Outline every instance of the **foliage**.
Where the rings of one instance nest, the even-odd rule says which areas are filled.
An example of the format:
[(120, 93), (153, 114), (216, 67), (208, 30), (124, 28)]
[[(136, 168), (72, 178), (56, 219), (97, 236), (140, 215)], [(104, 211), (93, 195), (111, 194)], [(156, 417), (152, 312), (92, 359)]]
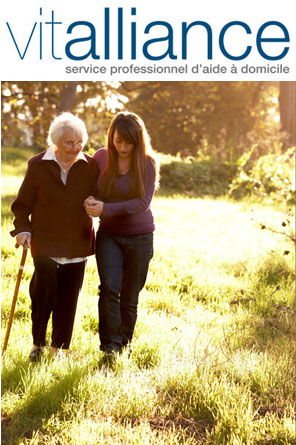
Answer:
[(184, 156), (191, 155), (196, 156), (201, 154), (210, 156), (215, 159), (235, 162), (245, 150), (245, 146), (249, 146), (256, 142), (259, 148), (258, 155), (265, 153), (271, 147), (266, 147), (265, 140), (272, 137), (278, 144), (282, 137), (279, 133), (279, 125), (275, 123), (276, 111), (276, 103), (278, 99), (278, 84), (271, 82), (148, 82), (123, 82), (118, 90), (129, 99), (127, 106), (142, 116), (150, 133), (153, 145), (157, 151), (175, 155), (180, 152)]
[[(287, 116), (295, 120), (295, 114), (289, 98), (289, 87), (285, 95), (281, 94), (284, 82), (152, 82), (148, 81), (112, 83), (83, 81), (79, 82), (47, 82), (7, 81), (2, 83), (2, 145), (30, 146), (33, 144), (40, 152), (46, 145), (46, 137), (50, 122), (56, 114), (65, 109), (77, 114), (85, 121), (89, 134), (88, 148), (98, 148), (106, 143), (106, 133), (110, 120), (119, 109), (128, 109), (139, 114), (144, 120), (152, 139), (153, 146), (159, 152), (175, 155), (179, 152), (184, 159), (189, 155), (198, 156), (207, 156), (218, 161), (235, 162), (245, 152), (244, 148), (257, 143), (257, 156), (268, 153), (274, 145), (284, 144), (289, 137), (288, 133), (290, 126), (286, 125)], [(283, 120), (279, 124), (279, 111)], [(281, 132), (281, 127), (286, 130), (285, 134)], [(279, 95), (281, 107), (278, 106)]]
[(236, 172), (236, 166), (230, 163), (208, 159), (203, 159), (199, 160), (189, 157), (183, 161), (177, 158), (169, 163), (162, 164), (160, 170), (160, 186), (162, 190), (170, 190), (176, 193), (193, 193), (197, 196), (211, 195), (212, 196), (220, 196), (226, 194), (230, 183)]
[[(62, 103), (64, 95), (70, 82), (32, 82), (16, 81), (14, 82), (2, 82), (2, 145), (20, 145), (29, 146), (34, 145), (38, 151), (43, 150), (46, 146), (47, 133), (52, 120), (56, 115), (62, 111)], [(97, 147), (105, 144), (105, 136), (108, 125), (108, 121), (112, 115), (107, 104), (113, 94), (114, 88), (108, 85), (104, 82), (80, 82), (74, 91), (73, 104), (70, 110), (85, 121), (90, 139), (88, 145)]]
[(279, 151), (262, 156), (250, 164), (244, 161), (249, 159), (253, 151), (252, 149), (248, 154), (249, 156), (240, 159), (241, 163), (238, 174), (233, 180), (229, 190), (229, 194), (236, 199), (240, 199), (244, 196), (250, 196), (252, 195), (262, 197), (270, 196), (273, 200), (284, 200), (289, 204), (295, 203), (295, 179), (293, 174), (295, 167), (295, 148), (292, 147), (283, 154)]
[[(82, 292), (79, 299), (71, 351), (67, 357), (59, 361), (50, 358), (47, 352), (40, 364), (28, 363), (28, 356), (32, 339), (28, 288), (33, 269), (32, 258), (28, 255), (22, 280), (8, 348), (2, 361), (2, 442), (48, 445), (63, 444), (133, 444), (172, 445), (215, 444), (243, 445), (260, 444), (295, 444), (295, 366), (295, 319), (295, 283), (294, 254), (283, 255), (284, 241), (268, 230), (263, 230), (251, 220), (251, 215), (263, 223), (271, 221), (276, 225), (284, 221), (278, 205), (254, 204), (252, 215), (249, 200), (240, 202), (223, 199), (193, 199), (183, 195), (178, 197), (156, 197), (153, 202), (153, 210), (156, 218), (155, 251), (145, 288), (141, 293), (138, 318), (131, 355), (126, 351), (110, 365), (105, 363), (98, 344), (97, 325), (97, 292), (98, 280), (95, 259), (89, 258)], [(2, 339), (6, 328), (21, 251), (14, 248), (14, 239), (8, 234), (13, 222), (9, 207), (19, 187), (26, 161), (21, 159), (2, 179)]]

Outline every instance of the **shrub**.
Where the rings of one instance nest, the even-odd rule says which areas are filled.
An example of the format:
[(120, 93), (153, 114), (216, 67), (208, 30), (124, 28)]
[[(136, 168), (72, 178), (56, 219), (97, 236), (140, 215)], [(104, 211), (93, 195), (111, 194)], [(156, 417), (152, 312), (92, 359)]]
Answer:
[(295, 147), (292, 147), (283, 154), (278, 153), (271, 153), (260, 157), (255, 161), (251, 167), (247, 168), (247, 162), (243, 163), (239, 167), (238, 174), (232, 181), (229, 191), (230, 196), (236, 199), (240, 199), (245, 196), (256, 195), (254, 196), (264, 197), (268, 195), (275, 200), (284, 200), (289, 204), (295, 203), (295, 186), (293, 173), (295, 166), (294, 156), (295, 154)]
[(227, 193), (229, 186), (237, 171), (237, 167), (230, 163), (207, 159), (197, 160), (189, 156), (185, 161), (178, 160), (174, 160), (169, 163), (162, 164), (160, 170), (160, 187), (164, 190), (172, 190), (177, 193), (186, 193), (191, 192), (199, 196), (206, 195), (219, 196)]

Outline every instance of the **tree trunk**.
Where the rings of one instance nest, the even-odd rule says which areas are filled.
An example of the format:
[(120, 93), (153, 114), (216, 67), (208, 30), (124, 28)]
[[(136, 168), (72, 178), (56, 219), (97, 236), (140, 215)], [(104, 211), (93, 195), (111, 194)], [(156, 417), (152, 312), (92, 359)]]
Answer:
[(288, 81), (281, 81), (280, 86), (279, 105), (280, 113), (281, 129), (287, 134), (288, 138), (286, 146), (294, 146), (296, 143), (296, 138), (295, 131), (296, 133), (295, 123), (296, 115), (295, 111), (296, 107), (296, 82)]
[(78, 82), (70, 81), (69, 81), (63, 93), (60, 104), (59, 111), (59, 112), (72, 111), (75, 99), (76, 89)]

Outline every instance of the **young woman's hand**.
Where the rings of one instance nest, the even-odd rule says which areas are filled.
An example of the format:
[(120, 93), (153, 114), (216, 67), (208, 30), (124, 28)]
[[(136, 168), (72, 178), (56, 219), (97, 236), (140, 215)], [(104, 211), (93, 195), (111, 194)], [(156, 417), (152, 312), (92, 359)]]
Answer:
[(92, 217), (100, 217), (103, 212), (103, 202), (95, 199), (94, 197), (90, 196), (84, 202), (84, 206), (87, 214)]

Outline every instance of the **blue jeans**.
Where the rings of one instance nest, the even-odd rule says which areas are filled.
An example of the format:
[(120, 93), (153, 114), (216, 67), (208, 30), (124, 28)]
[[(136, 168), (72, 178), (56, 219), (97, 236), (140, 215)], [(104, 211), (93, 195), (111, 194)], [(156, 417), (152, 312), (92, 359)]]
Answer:
[(101, 350), (119, 350), (131, 342), (136, 324), (137, 316), (137, 310), (139, 294), (145, 283), (148, 271), (149, 263), (153, 255), (153, 233), (149, 233), (141, 235), (129, 236), (118, 235), (118, 234), (98, 231), (97, 235), (96, 244), (96, 259), (100, 278), (99, 295), (99, 333), (101, 345)]

